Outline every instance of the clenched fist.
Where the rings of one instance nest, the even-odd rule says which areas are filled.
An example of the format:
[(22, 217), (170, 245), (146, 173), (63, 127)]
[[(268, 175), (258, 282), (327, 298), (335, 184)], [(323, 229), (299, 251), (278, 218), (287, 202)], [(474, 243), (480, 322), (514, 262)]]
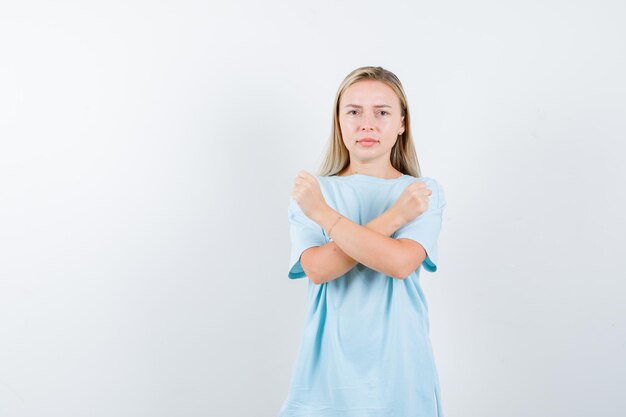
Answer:
[(316, 219), (317, 215), (321, 213), (329, 207), (325, 200), (321, 191), (319, 183), (316, 177), (304, 170), (300, 170), (294, 181), (294, 186), (291, 196), (297, 203), (306, 216), (314, 220)]
[(404, 189), (401, 195), (394, 204), (393, 207), (397, 212), (400, 217), (405, 220), (405, 225), (414, 219), (428, 210), (429, 204), (429, 196), (432, 195), (432, 191), (427, 187), (425, 182), (421, 181), (417, 181), (410, 184)]

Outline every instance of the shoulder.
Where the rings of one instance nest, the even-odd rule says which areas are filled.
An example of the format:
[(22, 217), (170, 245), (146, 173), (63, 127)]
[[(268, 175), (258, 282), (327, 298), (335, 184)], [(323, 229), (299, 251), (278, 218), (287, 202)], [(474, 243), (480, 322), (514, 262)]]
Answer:
[(322, 192), (325, 196), (329, 193), (333, 191), (332, 190), (335, 185), (331, 185), (333, 184), (337, 184), (336, 177), (333, 176), (315, 175), (315, 177), (318, 181), (320, 188)]
[(300, 211), (300, 209), (297, 203), (293, 198), (294, 197), (290, 197), (289, 202), (288, 209), (288, 213), (290, 216), (299, 211)]
[(315, 174), (317, 175), (314, 175), (320, 184), (323, 183), (327, 183), (325, 182), (330, 181), (335, 178), (333, 176), (329, 176), (319, 175)]
[(437, 180), (432, 177), (425, 176), (417, 177), (416, 177), (408, 175), (406, 177), (410, 183), (411, 182), (420, 181), (425, 182), (428, 187), (429, 188), (433, 187), (434, 188), (441, 188), (441, 184)]

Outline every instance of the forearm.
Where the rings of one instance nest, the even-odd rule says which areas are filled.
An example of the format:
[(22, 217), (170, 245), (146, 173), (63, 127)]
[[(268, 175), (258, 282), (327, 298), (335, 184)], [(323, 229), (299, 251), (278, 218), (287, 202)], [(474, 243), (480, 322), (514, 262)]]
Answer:
[[(325, 212), (318, 213), (314, 219), (321, 227), (328, 231), (332, 227), (331, 237), (336, 247), (354, 262), (358, 262), (372, 269), (396, 278), (401, 278), (398, 271), (404, 267), (403, 245), (395, 239), (364, 226), (358, 224), (343, 216), (337, 223), (337, 220), (341, 214), (329, 207)], [(389, 235), (403, 225), (391, 208), (389, 212), (389, 223), (385, 231), (389, 231)]]
[[(336, 225), (332, 231), (333, 241), (321, 246), (314, 248), (312, 252), (302, 259), (303, 268), (311, 271), (317, 284), (330, 281), (340, 277), (353, 268), (359, 262), (344, 251), (336, 241)], [(405, 223), (397, 216), (395, 211), (391, 208), (376, 218), (372, 220), (364, 226), (356, 225), (360, 228), (365, 228), (374, 233), (387, 238), (391, 235)], [(333, 210), (334, 219), (333, 223), (340, 214)], [(345, 217), (339, 223), (346, 221)], [(305, 263), (311, 263), (307, 266)]]

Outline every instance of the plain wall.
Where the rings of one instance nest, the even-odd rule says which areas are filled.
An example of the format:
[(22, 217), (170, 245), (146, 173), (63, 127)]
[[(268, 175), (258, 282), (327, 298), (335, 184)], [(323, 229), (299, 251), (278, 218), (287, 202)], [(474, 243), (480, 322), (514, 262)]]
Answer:
[(437, 179), (445, 188), (448, 203), (440, 239), (440, 264), (437, 273), (423, 272), (422, 281), (429, 305), (431, 337), (441, 383), (444, 414), (452, 416), (621, 416), (626, 408), (625, 204), (626, 74), (626, 7), (622, 1), (534, 1), (368, 2), (352, 0), (301, 4), (285, 1), (255, 2), (124, 1), (110, 2), (2, 2), (0, 13), (0, 417), (276, 416), (286, 394), (304, 320), (307, 281), (287, 279), (289, 248), (287, 208), (294, 177), (301, 168), (316, 173), (330, 132), (332, 103), (337, 87), (348, 72), (363, 65), (381, 65), (399, 76), (407, 92), (422, 174)]

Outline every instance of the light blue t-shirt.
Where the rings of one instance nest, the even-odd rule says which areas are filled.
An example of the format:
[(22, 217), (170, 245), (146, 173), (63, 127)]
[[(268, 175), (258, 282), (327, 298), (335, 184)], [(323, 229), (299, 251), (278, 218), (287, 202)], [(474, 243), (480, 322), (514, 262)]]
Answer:
[[(420, 243), (428, 253), (424, 262), (404, 280), (390, 277), (359, 263), (344, 275), (334, 280), (318, 285), (309, 280), (307, 299), (308, 309), (299, 349), (293, 368), (288, 395), (279, 412), (280, 417), (442, 417), (439, 382), (429, 336), (428, 306), (419, 282), (419, 274), (422, 267), (431, 272), (437, 271), (438, 257), (437, 243), (446, 201), (442, 186), (432, 178), (405, 175), (390, 180), (362, 174), (348, 176), (317, 176), (323, 196), (330, 207), (356, 223), (364, 225), (388, 210), (397, 200), (406, 186), (415, 181), (424, 181), (432, 192), (427, 211), (399, 229), (389, 237), (412, 239)], [(300, 256), (305, 249), (330, 242), (323, 228), (306, 216), (292, 198), (288, 210), (290, 226), (291, 250), (288, 277), (293, 279), (306, 277), (300, 263)]]

